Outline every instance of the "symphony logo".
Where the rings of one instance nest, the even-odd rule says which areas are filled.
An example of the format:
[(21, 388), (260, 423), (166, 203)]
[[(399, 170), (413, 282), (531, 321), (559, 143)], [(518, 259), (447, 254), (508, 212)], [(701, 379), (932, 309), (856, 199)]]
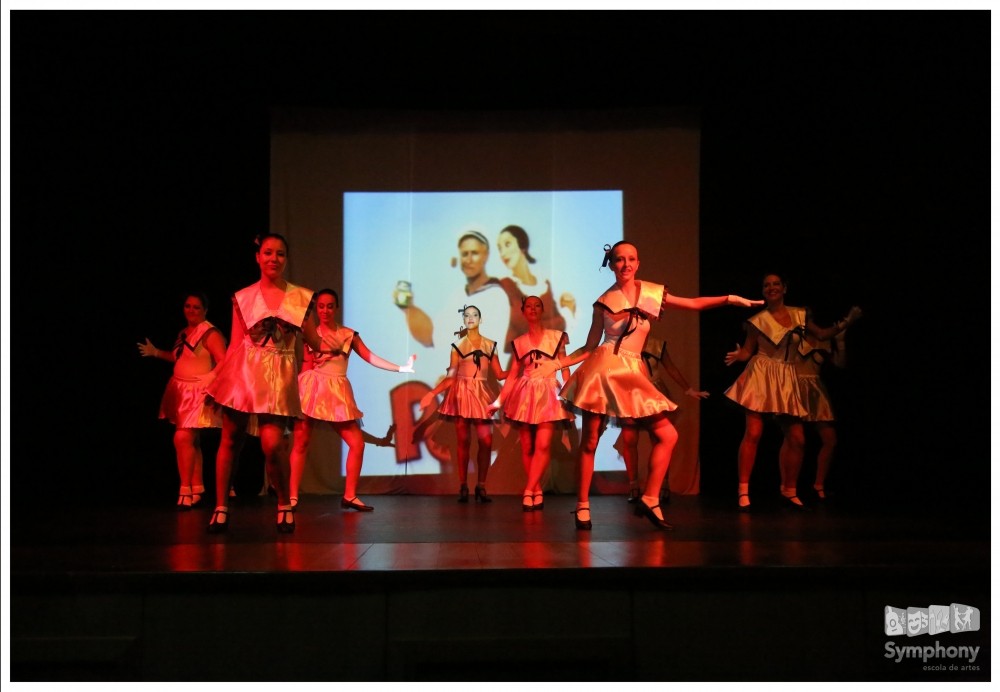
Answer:
[[(964, 604), (952, 603), (948, 605), (932, 605), (922, 608), (912, 607), (900, 609), (886, 604), (884, 611), (884, 632), (889, 637), (905, 635), (909, 638), (925, 634), (936, 635), (940, 634), (974, 632), (980, 630), (980, 610)], [(904, 642), (899, 644), (891, 640), (884, 642), (884, 657), (900, 665), (904, 660), (923, 662), (923, 671), (980, 671), (982, 665), (976, 665), (981, 645), (961, 644), (961, 638), (951, 645), (942, 644), (940, 640), (934, 639), (922, 645), (908, 645)]]
[(896, 608), (889, 605), (885, 606), (884, 619), (885, 634), (889, 636), (906, 635), (911, 637), (923, 634), (960, 633), (980, 630), (980, 612), (978, 608), (962, 604), (953, 603), (949, 605), (931, 605), (925, 608)]

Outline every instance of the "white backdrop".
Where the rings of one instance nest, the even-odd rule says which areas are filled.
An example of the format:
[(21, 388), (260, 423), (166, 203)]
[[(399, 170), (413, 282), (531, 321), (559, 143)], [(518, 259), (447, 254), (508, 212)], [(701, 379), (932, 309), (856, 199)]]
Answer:
[[(572, 349), (582, 344), (589, 329), (592, 303), (614, 281), (610, 270), (600, 268), (604, 244), (626, 237), (640, 249), (640, 277), (668, 285), (675, 294), (698, 295), (698, 127), (673, 114), (651, 114), (643, 123), (621, 122), (614, 114), (559, 124), (544, 116), (510, 118), (421, 114), (364, 115), (321, 112), (285, 111), (273, 114), (272, 145), (271, 230), (284, 233), (291, 243), (288, 279), (311, 288), (333, 287), (342, 295), (342, 323), (356, 330), (375, 353), (399, 364), (416, 352), (416, 375), (409, 377), (376, 369), (354, 356), (349, 371), (369, 435), (381, 437), (392, 421), (407, 417), (407, 409), (394, 410), (390, 402), (416, 398), (441, 376), (448, 364), (447, 344), (423, 347), (409, 334), (401, 311), (393, 304), (393, 290), (400, 279), (412, 282), (414, 301), (434, 319), (450, 320), (449, 332), (459, 328), (459, 304), (451, 304), (465, 277), (452, 263), (459, 235), (470, 228), (484, 233), (492, 245), (486, 272), (498, 279), (509, 275), (496, 250), (497, 233), (511, 223), (527, 230), (536, 275), (550, 278), (555, 294), (572, 293), (577, 305), (576, 318), (567, 323)], [(407, 443), (393, 447), (366, 446), (362, 492), (455, 493), (457, 486), (452, 425), (443, 422), (433, 433), (434, 450), (418, 444), (417, 459)], [(671, 397), (681, 406), (674, 421), (681, 433), (668, 481), (674, 493), (698, 493), (698, 404), (674, 390)], [(343, 488), (343, 448), (331, 430), (317, 430), (303, 484), (304, 492), (333, 493)], [(693, 385), (698, 381), (698, 313), (670, 310), (652, 332), (668, 340), (671, 356)], [(520, 493), (525, 479), (515, 432), (497, 424), (489, 486), (492, 493)], [(624, 466), (612, 446), (618, 433), (613, 427), (601, 438), (594, 492), (624, 492)], [(574, 492), (577, 434), (571, 430), (554, 443), (549, 491)], [(502, 343), (506, 330), (483, 314), (482, 334)], [(648, 447), (644, 436), (640, 453), (644, 462)]]

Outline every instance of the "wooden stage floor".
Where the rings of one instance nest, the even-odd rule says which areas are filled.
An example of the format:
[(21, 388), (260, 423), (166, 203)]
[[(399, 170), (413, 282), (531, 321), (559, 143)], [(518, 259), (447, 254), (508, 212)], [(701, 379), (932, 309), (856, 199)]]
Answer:
[[(341, 510), (336, 496), (304, 496), (293, 535), (276, 533), (273, 497), (235, 498), (227, 534), (206, 534), (211, 504), (182, 513), (172, 506), (64, 507), (12, 513), (10, 546), (13, 680), (446, 680), (481, 679), (512, 680), (989, 680), (990, 527), (979, 512), (832, 503), (792, 513), (759, 493), (752, 513), (741, 514), (730, 501), (676, 495), (665, 508), (675, 531), (659, 531), (620, 496), (592, 497), (593, 531), (578, 531), (573, 521), (574, 496), (547, 494), (543, 511), (522, 513), (519, 496), (496, 496), (490, 505), (458, 504), (453, 496), (366, 495), (374, 513)], [(971, 604), (983, 612), (983, 628), (962, 640), (982, 644), (977, 670), (930, 675), (919, 662), (887, 659), (882, 619), (885, 606), (912, 607), (951, 602)], [(361, 646), (353, 657), (304, 657), (302, 647), (313, 652), (319, 632), (330, 647)], [(286, 631), (283, 656), (272, 656), (274, 628)], [(197, 629), (171, 619), (178, 610), (196, 612)], [(177, 670), (177, 649), (196, 664)]]
[(593, 531), (578, 531), (573, 522), (574, 496), (547, 496), (544, 511), (522, 512), (518, 496), (496, 496), (491, 504), (458, 504), (452, 496), (366, 496), (375, 511), (365, 514), (341, 509), (335, 496), (304, 496), (296, 514), (297, 528), (293, 534), (278, 534), (275, 528), (275, 500), (267, 497), (234, 498), (230, 511), (230, 528), (225, 534), (206, 534), (211, 504), (181, 513), (172, 507), (81, 507), (12, 517), (12, 566), (14, 575), (72, 573), (111, 574), (189, 572), (274, 572), (622, 568), (768, 569), (778, 567), (810, 570), (919, 569), (946, 563), (956, 566), (989, 563), (989, 526), (965, 523), (960, 515), (949, 521), (877, 509), (813, 504), (808, 512), (787, 511), (773, 498), (756, 498), (752, 513), (738, 513), (733, 506), (689, 496), (675, 496), (664, 508), (674, 531), (662, 531), (634, 513), (622, 496), (592, 497)]

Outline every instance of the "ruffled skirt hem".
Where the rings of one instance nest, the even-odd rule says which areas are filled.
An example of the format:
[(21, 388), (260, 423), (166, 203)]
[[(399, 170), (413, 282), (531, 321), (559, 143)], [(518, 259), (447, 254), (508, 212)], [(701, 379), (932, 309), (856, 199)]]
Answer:
[(641, 358), (628, 354), (614, 354), (611, 345), (598, 347), (572, 375), (560, 393), (562, 400), (574, 411), (608, 416), (615, 419), (628, 421), (639, 420), (676, 410), (678, 406), (665, 396), (651, 381), (644, 368)]
[(344, 422), (363, 418), (363, 412), (359, 409), (354, 396), (352, 385), (346, 376), (326, 374), (320, 370), (310, 369), (300, 373), (298, 380), (300, 403), (302, 414), (314, 419), (332, 422)]
[(504, 417), (511, 421), (529, 424), (537, 424), (551, 422), (571, 421), (574, 417), (564, 406), (559, 397), (559, 386), (556, 378), (534, 378), (523, 376), (515, 380), (506, 398), (503, 409)]
[(262, 348), (241, 342), (239, 346), (228, 353), (214, 381), (207, 389), (207, 394), (218, 404), (241, 412), (291, 417), (298, 417), (301, 413), (294, 351)]
[(206, 398), (206, 392), (200, 380), (183, 380), (173, 376), (168, 382), (161, 401), (159, 412), (159, 418), (167, 420), (178, 428), (220, 428), (222, 424), (221, 411), (218, 406)]
[(489, 412), (488, 407), (497, 397), (499, 392), (489, 380), (468, 377), (457, 376), (446, 392), (438, 411), (441, 416), (450, 420), (460, 419), (483, 420), (492, 420), (495, 416)]
[(801, 396), (799, 378), (794, 364), (761, 356), (754, 355), (748, 362), (744, 370), (733, 384), (725, 392), (726, 397), (748, 410), (760, 413), (768, 413), (805, 418), (809, 412)]
[(800, 378), (801, 397), (808, 410), (808, 414), (803, 420), (810, 422), (831, 422), (835, 420), (834, 414), (827, 390), (821, 379), (817, 376), (805, 376)]

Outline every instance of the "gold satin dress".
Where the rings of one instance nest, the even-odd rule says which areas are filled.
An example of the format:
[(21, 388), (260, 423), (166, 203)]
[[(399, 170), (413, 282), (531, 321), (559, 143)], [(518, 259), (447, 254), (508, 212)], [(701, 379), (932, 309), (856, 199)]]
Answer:
[(577, 369), (563, 388), (560, 396), (573, 410), (609, 416), (616, 422), (637, 420), (675, 410), (677, 406), (658, 389), (650, 378), (641, 354), (650, 329), (649, 319), (658, 319), (665, 287), (651, 282), (640, 282), (640, 294), (636, 305), (632, 305), (617, 285), (611, 287), (593, 305), (603, 310), (604, 340)]
[(825, 341), (818, 344), (796, 364), (799, 379), (800, 395), (809, 412), (803, 419), (808, 422), (833, 422), (835, 418), (833, 409), (827, 389), (820, 376), (823, 363), (831, 353), (830, 341)]
[(649, 336), (641, 352), (641, 355), (646, 367), (646, 370), (655, 387), (666, 396), (669, 394), (669, 387), (667, 383), (663, 378), (664, 368), (657, 367), (657, 363), (662, 363), (663, 356), (666, 352), (666, 342), (656, 337)]
[(493, 418), (488, 409), (489, 404), (495, 400), (499, 393), (497, 386), (489, 377), (492, 359), (496, 357), (497, 343), (482, 336), (481, 349), (475, 349), (466, 336), (457, 343), (453, 343), (452, 348), (457, 352), (459, 359), (452, 385), (448, 389), (438, 410), (439, 415), (449, 419), (489, 420)]
[(520, 375), (514, 379), (504, 403), (503, 412), (506, 419), (520, 423), (535, 424), (573, 420), (573, 416), (565, 407), (559, 397), (559, 384), (554, 371), (550, 376), (533, 378), (527, 375), (542, 362), (551, 361), (557, 358), (560, 346), (568, 342), (568, 337), (562, 330), (544, 329), (541, 340), (536, 344), (532, 343), (530, 333), (523, 334), (511, 342), (512, 355), (520, 365)]
[(289, 417), (299, 417), (301, 410), (298, 388), (295, 346), (313, 294), (311, 290), (287, 283), (284, 300), (277, 310), (270, 310), (265, 303), (258, 283), (241, 290), (234, 295), (234, 317), (243, 328), (243, 337), (230, 344), (226, 357), (214, 381), (208, 388), (208, 394), (221, 406), (252, 414), (266, 414)]
[(178, 428), (221, 428), (221, 412), (216, 404), (206, 399), (205, 378), (214, 367), (212, 356), (204, 344), (204, 339), (211, 330), (216, 329), (209, 321), (202, 321), (188, 336), (182, 329), (173, 348), (176, 357), (173, 374), (166, 386), (160, 405), (159, 418), (168, 420)]
[(797, 366), (802, 357), (803, 337), (806, 321), (805, 309), (787, 306), (793, 325), (789, 328), (778, 323), (766, 309), (747, 319), (748, 327), (756, 337), (757, 349), (737, 379), (725, 392), (725, 396), (750, 411), (805, 418), (808, 414), (808, 409), (802, 397)]
[(332, 354), (314, 352), (307, 344), (304, 348), (311, 358), (312, 366), (302, 371), (298, 377), (300, 404), (303, 415), (314, 419), (332, 422), (360, 421), (364, 415), (357, 405), (351, 384), (347, 377), (347, 370), (353, 339), (358, 334), (351, 329), (343, 326), (329, 332), (322, 325), (317, 329), (325, 349), (332, 350)]

